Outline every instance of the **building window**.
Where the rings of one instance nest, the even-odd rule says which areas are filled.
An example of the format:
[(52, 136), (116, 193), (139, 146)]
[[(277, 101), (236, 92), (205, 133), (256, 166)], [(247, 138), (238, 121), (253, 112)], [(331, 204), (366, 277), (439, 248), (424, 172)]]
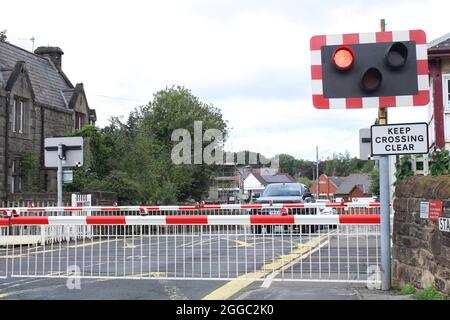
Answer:
[(12, 161), (11, 176), (12, 177), (11, 182), (11, 193), (16, 193), (21, 191), (21, 181), (19, 169), (20, 169), (20, 161), (16, 159)]
[(444, 109), (446, 112), (450, 112), (450, 75), (445, 75), (443, 76), (444, 94)]
[(24, 103), (22, 100), (14, 99), (13, 103), (12, 114), (12, 132), (23, 133), (24, 123)]
[(84, 124), (84, 115), (82, 113), (76, 112), (75, 115), (75, 128), (76, 130), (81, 129)]

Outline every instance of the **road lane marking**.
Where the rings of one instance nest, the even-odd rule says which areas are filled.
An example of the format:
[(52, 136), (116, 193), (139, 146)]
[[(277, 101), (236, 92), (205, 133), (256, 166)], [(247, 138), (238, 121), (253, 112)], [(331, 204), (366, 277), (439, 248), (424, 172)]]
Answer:
[(230, 281), (223, 286), (213, 291), (200, 300), (226, 300), (228, 299), (243, 289), (247, 287), (255, 281), (260, 279), (288, 264), (302, 255), (312, 250), (316, 247), (320, 245), (322, 240), (326, 238), (329, 235), (323, 235), (306, 242), (306, 243), (297, 245), (289, 254), (279, 256), (273, 261), (265, 265), (255, 272), (245, 274), (234, 280)]
[(274, 278), (281, 272), (291, 267), (300, 261), (304, 259), (313, 254), (319, 250), (324, 246), (329, 244), (329, 241), (327, 240), (314, 249), (304, 254), (285, 265), (281, 268), (275, 271), (268, 275), (261, 286), (263, 288), (269, 288)]

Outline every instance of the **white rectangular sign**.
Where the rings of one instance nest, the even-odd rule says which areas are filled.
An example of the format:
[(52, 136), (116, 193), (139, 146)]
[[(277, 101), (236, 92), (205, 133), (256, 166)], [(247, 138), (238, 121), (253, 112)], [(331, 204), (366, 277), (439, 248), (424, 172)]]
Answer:
[(380, 156), (385, 155), (424, 154), (428, 153), (429, 149), (428, 134), (428, 123), (405, 123), (402, 124), (375, 125), (371, 127), (371, 144), (372, 156), (376, 155)]
[(450, 232), (450, 218), (439, 218), (439, 230), (443, 232)]
[(44, 157), (45, 167), (50, 168), (58, 166), (58, 145), (60, 144), (65, 147), (65, 154), (66, 158), (62, 162), (63, 167), (73, 167), (83, 165), (83, 137), (56, 137), (54, 138), (46, 138), (44, 144)]

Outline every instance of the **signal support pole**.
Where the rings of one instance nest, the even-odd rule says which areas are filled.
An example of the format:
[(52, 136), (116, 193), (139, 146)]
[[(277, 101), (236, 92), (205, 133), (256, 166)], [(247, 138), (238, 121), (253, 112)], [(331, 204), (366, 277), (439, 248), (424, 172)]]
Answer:
[(62, 144), (58, 144), (58, 161), (57, 180), (57, 205), (58, 207), (62, 207), (62, 190), (63, 170), (62, 166), (63, 152), (63, 148)]
[[(391, 248), (390, 215), (390, 199), (389, 176), (390, 169), (389, 162), (389, 156), (380, 156), (379, 167), (380, 189), (380, 229), (381, 251), (381, 290), (389, 290), (391, 286)], [(387, 108), (379, 108), (378, 117), (378, 124), (388, 124), (388, 112)], [(382, 32), (385, 32), (385, 19), (381, 19), (380, 24)]]

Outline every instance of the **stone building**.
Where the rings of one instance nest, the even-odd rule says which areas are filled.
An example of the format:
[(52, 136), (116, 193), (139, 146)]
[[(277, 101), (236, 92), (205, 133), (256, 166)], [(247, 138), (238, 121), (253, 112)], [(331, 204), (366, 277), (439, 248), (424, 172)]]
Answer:
[(50, 191), (55, 189), (55, 171), (44, 168), (44, 138), (62, 136), (88, 124), (95, 124), (96, 118), (95, 110), (89, 108), (82, 83), (73, 85), (62, 70), (62, 59), (63, 51), (57, 47), (39, 47), (33, 53), (8, 43), (0, 42), (0, 198), (5, 199), (9, 194), (28, 191)]

